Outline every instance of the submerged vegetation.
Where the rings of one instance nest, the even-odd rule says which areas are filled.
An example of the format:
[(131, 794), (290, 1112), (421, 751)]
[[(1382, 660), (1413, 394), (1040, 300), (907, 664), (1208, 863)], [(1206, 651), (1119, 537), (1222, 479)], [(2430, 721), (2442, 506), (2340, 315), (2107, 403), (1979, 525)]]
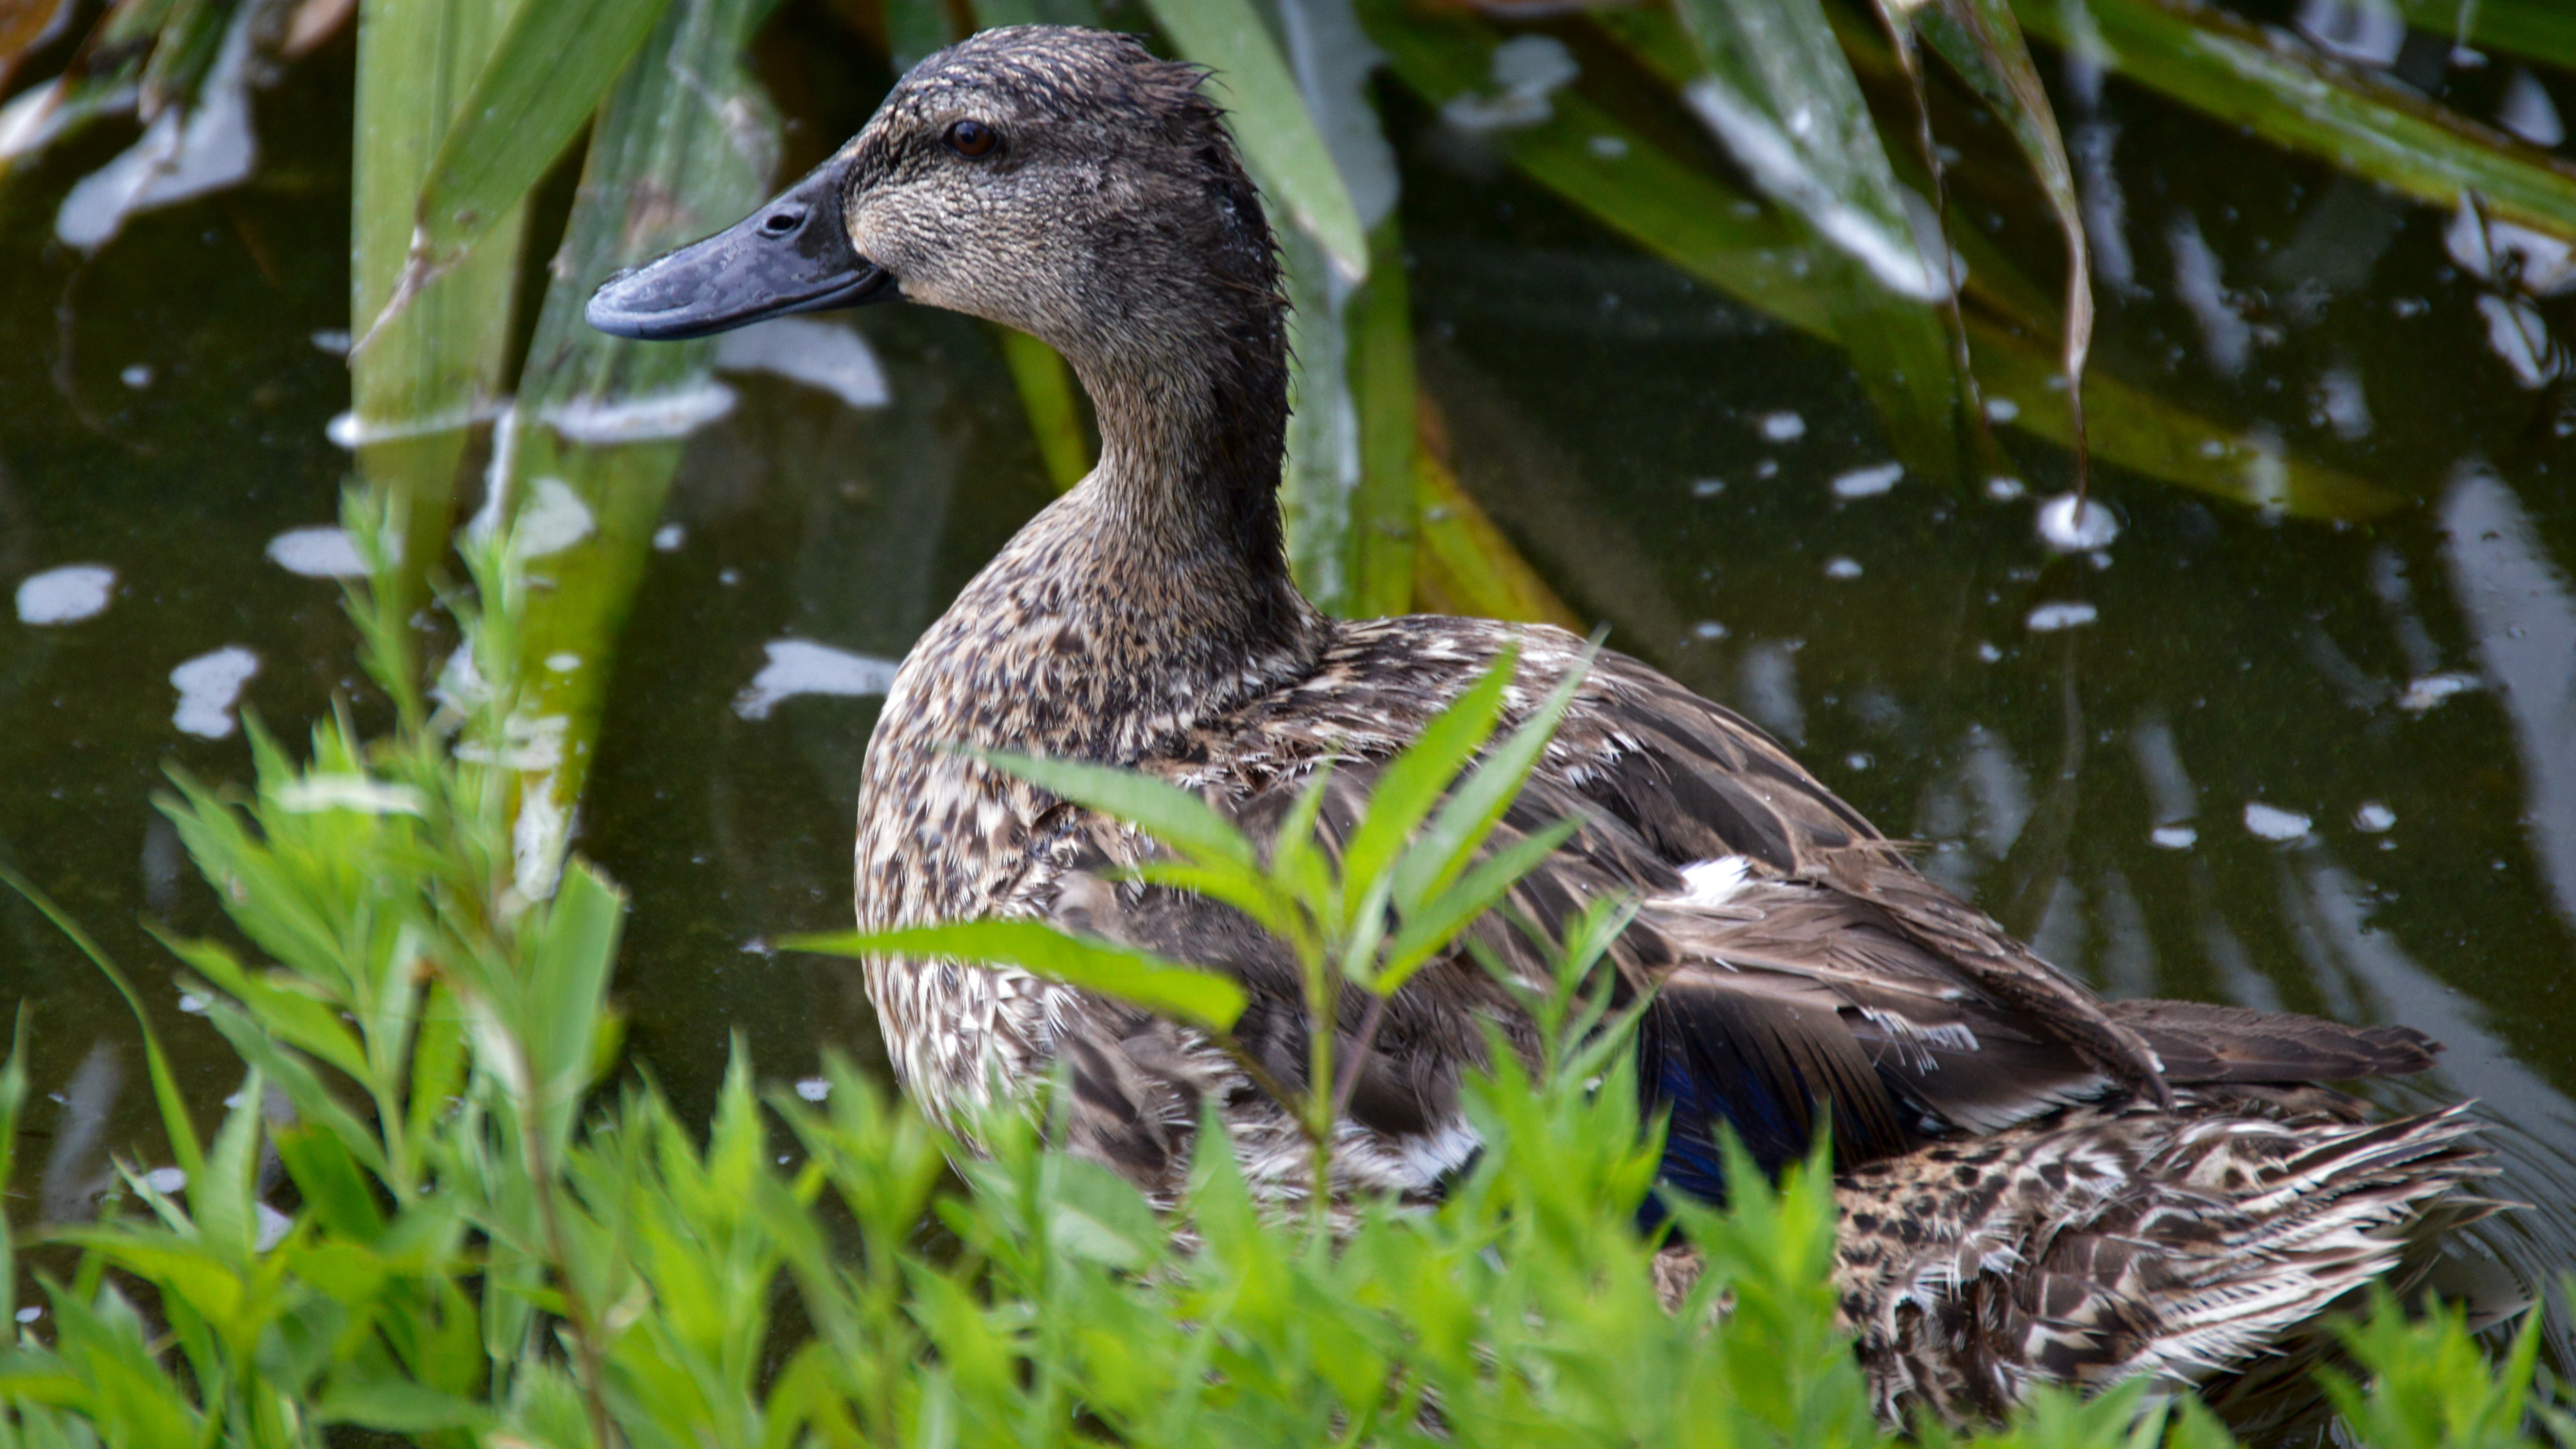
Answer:
[[(0, 2), (0, 72), (53, 68), (0, 111), (0, 168), (118, 110), (146, 123), (123, 172), (65, 201), (57, 235), (95, 249), (132, 213), (244, 175), (227, 129), (264, 73), (357, 26), (347, 528), (370, 568), (351, 606), (393, 721), (372, 739), (346, 714), (315, 727), (308, 757), (262, 734), (249, 788), (182, 782), (165, 808), (244, 942), (167, 941), (245, 1073), (212, 1135), (155, 1048), (152, 1077), (177, 1172), (130, 1170), (101, 1220), (22, 1235), (50, 1320), (0, 1355), (0, 1436), (29, 1443), (320, 1443), (346, 1425), (438, 1444), (1317, 1442), (1879, 1444), (1827, 1287), (1830, 1184), (1815, 1166), (1683, 1224), (1714, 1266), (1679, 1315), (1661, 1309), (1638, 1216), (1656, 1158), (1617, 1075), (1617, 1030), (1576, 988), (1606, 920), (1569, 942), (1545, 1068), (1479, 1084), (1473, 1106), (1490, 1151), (1437, 1213), (1363, 1207), (1342, 1240), (1260, 1216), (1222, 1159), (1201, 1165), (1189, 1251), (1126, 1185), (1005, 1122), (951, 1183), (934, 1130), (846, 1065), (763, 1098), (739, 1054), (703, 1138), (649, 1084), (611, 1086), (620, 1040), (608, 996), (626, 901), (568, 847), (626, 617), (686, 434), (727, 403), (707, 344), (636, 346), (582, 328), (579, 303), (605, 274), (728, 223), (782, 180), (780, 120), (744, 56), (775, 0), (121, 0), (107, 7)], [(1699, 0), (1590, 6), (1257, 0), (853, 0), (832, 10), (899, 66), (976, 25), (1040, 20), (1156, 27), (1172, 51), (1214, 67), (1286, 237), (1300, 371), (1285, 498), (1300, 583), (1338, 614), (1435, 609), (1574, 622), (1450, 472), (1438, 409), (1417, 385), (1400, 200), (1376, 108), (1387, 84), (1608, 230), (1773, 319), (1842, 348), (1905, 468), (1962, 490), (2028, 474), (2059, 490), (2176, 486), (2280, 516), (2362, 521), (2406, 502), (2408, 481), (2355, 475), (2202, 418), (2154, 377), (2088, 371), (2092, 281), (2075, 171), (2028, 40), (2080, 90), (2113, 72), (2355, 176), (2456, 213), (2535, 378), (2563, 365), (2530, 305), (2576, 238), (2576, 166), (2289, 36), (2195, 0)], [(1381, 994), (1500, 890), (1512, 861), (1467, 868), (1527, 739), (1506, 742), (1434, 813), (1493, 725), (1471, 713), (1414, 761), (1411, 796), (1384, 800), (1383, 849), (1341, 880), (1206, 834), (1118, 776), (1040, 776), (1211, 852), (1199, 876), (1275, 913), (1319, 1000), (1350, 961)], [(2414, 1320), (2382, 1303), (2328, 1389), (2350, 1435), (2374, 1446), (2503, 1445), (2569, 1429), (2535, 1363), (2536, 1323), (2491, 1364), (2457, 1312)], [(2227, 1443), (2207, 1411), (2134, 1386), (2088, 1403), (2049, 1397), (1989, 1441), (2051, 1446)], [(2499, 55), (2576, 68), (2576, 27), (2556, 0), (2407, 3), (2408, 20)], [(1066, 369), (1041, 343), (996, 338), (1050, 476), (1068, 487), (1089, 467), (1088, 422)], [(1054, 956), (1052, 969), (1220, 1025), (1223, 985), (1173, 964)], [(2058, 251), (2025, 255), (1958, 220), (1970, 207), (2045, 215)], [(550, 171), (579, 167), (556, 255), (536, 257)], [(1420, 939), (1362, 940), (1363, 903), (1398, 892)], [(29, 1088), (14, 1068), (0, 1085), (1, 1168)], [(0, 1239), (0, 1311), (18, 1311), (19, 1248)], [(427, 664), (437, 597), (464, 648)]]

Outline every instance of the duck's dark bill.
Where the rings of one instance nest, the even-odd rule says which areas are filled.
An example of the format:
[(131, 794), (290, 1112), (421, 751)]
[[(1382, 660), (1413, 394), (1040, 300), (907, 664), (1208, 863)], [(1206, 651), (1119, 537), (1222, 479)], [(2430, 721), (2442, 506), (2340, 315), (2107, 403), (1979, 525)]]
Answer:
[(611, 277), (595, 292), (584, 310), (589, 325), (611, 334), (638, 339), (669, 340), (704, 336), (779, 315), (850, 307), (900, 298), (893, 276), (855, 252), (844, 227), (837, 167), (826, 165), (728, 230)]

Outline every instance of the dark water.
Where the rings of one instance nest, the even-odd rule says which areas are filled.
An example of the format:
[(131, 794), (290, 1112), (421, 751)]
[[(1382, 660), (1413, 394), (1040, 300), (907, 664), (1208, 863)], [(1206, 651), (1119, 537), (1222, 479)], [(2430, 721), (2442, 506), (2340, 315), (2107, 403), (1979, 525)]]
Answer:
[[(2425, 1028), (2450, 1046), (2438, 1073), (2370, 1089), (2391, 1107), (2476, 1095), (2518, 1211), (2483, 1224), (2463, 1248), (2543, 1285), (2576, 1258), (2576, 455), (2576, 405), (2558, 380), (2531, 387), (2492, 346), (2485, 288), (2445, 256), (2444, 216), (2272, 152), (2112, 82), (2091, 122), (2113, 134), (2127, 264), (2104, 288), (2101, 366), (2410, 500), (2371, 524), (2287, 522), (2117, 472), (2098, 482), (2125, 527), (2099, 558), (2056, 558), (2035, 540), (2031, 504), (1906, 479), (1879, 496), (1839, 498), (1831, 480), (1887, 459), (1865, 401), (1838, 357), (1647, 259), (1394, 101), (1423, 376), (1448, 420), (1462, 477), (1579, 612), (1611, 622), (1614, 642), (1765, 723), (1884, 827), (1929, 843), (1928, 864), (2106, 991), (2232, 1001)], [(149, 802), (165, 768), (244, 778), (244, 743), (183, 732), (173, 669), (228, 648), (257, 656), (241, 703), (290, 736), (341, 695), (369, 708), (331, 581), (293, 575), (268, 556), (281, 533), (331, 522), (348, 461), (323, 432), (347, 401), (345, 372), (313, 334), (345, 327), (349, 78), (344, 44), (259, 99), (263, 168), (247, 186), (146, 216), (89, 261), (49, 240), (61, 196), (133, 137), (110, 124), (0, 188), (0, 592), (67, 564), (115, 570), (108, 608), (43, 628), (0, 611), (0, 846), (136, 970), (191, 1088), (211, 1103), (237, 1084), (235, 1059), (183, 1005), (145, 922), (210, 930), (217, 912)], [(879, 308), (854, 320), (891, 383), (881, 407), (759, 373), (729, 376), (740, 405), (694, 438), (621, 660), (579, 843), (635, 895), (621, 984), (635, 1056), (685, 1101), (704, 1100), (738, 1031), (768, 1075), (802, 1074), (825, 1044), (879, 1052), (849, 968), (766, 951), (765, 937), (846, 922), (851, 807), (873, 698), (747, 694), (782, 640), (892, 660), (1049, 490), (991, 334), (941, 313)], [(69, 1108), (36, 1107), (23, 1187), (69, 1204), (105, 1148), (159, 1161), (132, 1023), (99, 978), (28, 908), (0, 898), (0, 989), (32, 1012), (37, 1088), (107, 1110), (85, 1149)], [(855, 124), (877, 79), (784, 96), (809, 117), (806, 149)], [(2035, 630), (2034, 610), (2081, 603), (2091, 623)], [(2535, 314), (2563, 334), (2576, 320), (2563, 300)]]

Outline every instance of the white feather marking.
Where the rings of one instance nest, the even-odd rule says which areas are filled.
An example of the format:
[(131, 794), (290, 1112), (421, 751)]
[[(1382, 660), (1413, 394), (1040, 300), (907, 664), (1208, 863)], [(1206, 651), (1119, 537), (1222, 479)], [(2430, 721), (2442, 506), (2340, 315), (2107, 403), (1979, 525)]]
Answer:
[(1680, 868), (1685, 888), (1679, 893), (1657, 898), (1656, 903), (1705, 910), (1723, 907), (1745, 888), (1749, 875), (1749, 862), (1743, 856), (1729, 856), (1689, 863)]

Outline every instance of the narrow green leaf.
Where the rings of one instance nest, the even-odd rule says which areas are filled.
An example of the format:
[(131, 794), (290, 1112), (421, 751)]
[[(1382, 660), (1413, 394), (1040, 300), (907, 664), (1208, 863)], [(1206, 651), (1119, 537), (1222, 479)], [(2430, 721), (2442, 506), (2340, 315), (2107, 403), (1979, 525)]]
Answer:
[[(2086, 0), (2107, 65), (2218, 120), (2435, 205), (2452, 209), (2473, 193), (2488, 215), (2576, 240), (2576, 163), (2462, 116), (2395, 83), (2336, 63), (2304, 47), (2273, 43), (2257, 28), (2218, 9), (2186, 0)], [(2024, 26), (2053, 43), (2067, 44), (2059, 0), (2019, 0), (2015, 8)]]
[[(0, 1190), (13, 1181), (16, 1134), (29, 1087), (24, 1055), (29, 1011), (23, 1000), (16, 1013), (12, 1044), (5, 1068), (0, 1068)], [(14, 1323), (17, 1306), (13, 1225), (8, 1221), (4, 1206), (0, 1206), (0, 1323)], [(14, 1330), (0, 1330), (0, 1343), (6, 1343)]]
[(1258, 861), (1253, 845), (1234, 823), (1196, 794), (1137, 772), (1071, 760), (1040, 759), (1001, 752), (973, 751), (983, 761), (1087, 808), (1134, 823), (1162, 842), (1208, 862), (1224, 862), (1250, 867)]
[(1262, 871), (1228, 866), (1206, 866), (1181, 861), (1154, 860), (1133, 869), (1132, 877), (1142, 883), (1190, 892), (1233, 907), (1283, 940), (1293, 940), (1306, 927), (1295, 903), (1287, 898)]
[(1369, 989), (1386, 996), (1400, 990), (1415, 973), (1582, 827), (1579, 820), (1564, 820), (1533, 833), (1486, 857), (1437, 897), (1406, 916), (1395, 938), (1386, 945), (1382, 965)]
[[(2054, 114), (2009, 0), (1878, 0), (1890, 30), (1904, 36), (1917, 29), (2010, 130), (2057, 221), (2068, 258), (2060, 361), (2078, 478), (2082, 480), (2088, 455), (2082, 384), (2094, 323), (2089, 247), (2072, 167)], [(1927, 104), (1911, 44), (1900, 39), (1900, 57), (1920, 107)], [(1938, 177), (1938, 155), (1926, 159)]]
[(299, 1123), (275, 1129), (270, 1138), (307, 1208), (331, 1231), (366, 1243), (374, 1240), (383, 1229), (383, 1217), (376, 1198), (361, 1173), (357, 1160), (337, 1135), (320, 1127)]
[(405, 1378), (337, 1376), (314, 1408), (314, 1417), (322, 1423), (344, 1423), (390, 1433), (413, 1435), (445, 1430), (483, 1430), (495, 1422), (491, 1411), (476, 1401), (436, 1390)]
[(1366, 813), (1350, 835), (1343, 854), (1344, 889), (1354, 908), (1369, 894), (1464, 767), (1489, 742), (1500, 715), (1504, 695), (1516, 672), (1520, 653), (1517, 641), (1506, 645), (1474, 682), (1428, 722), (1416, 739), (1385, 766), (1373, 788)]
[(1294, 225), (1318, 242), (1346, 282), (1357, 283), (1369, 277), (1369, 244), (1349, 191), (1286, 62), (1252, 0), (1147, 0), (1148, 10), (1184, 56), (1214, 70), (1214, 82), (1230, 102), (1232, 128), (1254, 178)]
[(587, 123), (610, 86), (652, 30), (670, 0), (522, 0), (475, 79), (437, 151), (420, 190), (412, 265), (445, 266), (470, 248), (493, 226), (509, 214)]
[(71, 941), (111, 983), (126, 1002), (142, 1036), (155, 1098), (176, 1162), (193, 1180), (204, 1171), (203, 1154), (183, 1097), (140, 998), (125, 977), (89, 934), (31, 881), (6, 864), (0, 862), (0, 881), (21, 895)]
[(501, 0), (376, 0), (359, 8), (349, 319), (359, 342), (351, 351), (351, 428), (357, 437), (359, 472), (399, 522), (389, 535), (402, 540), (402, 558), (376, 585), (393, 617), (407, 618), (426, 601), (429, 562), (444, 551), (449, 532), (455, 477), (476, 411), (508, 390), (501, 376), (510, 337), (523, 208), (494, 219), (472, 254), (425, 287), (408, 269), (420, 188), (475, 76), (490, 55), (506, 14)]
[(851, 932), (790, 937), (779, 942), (784, 948), (842, 956), (894, 955), (1005, 964), (1119, 999), (1215, 1031), (1229, 1031), (1248, 1003), (1243, 988), (1225, 977), (1127, 947), (1073, 936), (1035, 921), (982, 920), (868, 933)]
[(1449, 796), (1422, 835), (1396, 865), (1395, 902), (1407, 916), (1458, 879), (1517, 796), (1537, 764), (1589, 670), (1592, 656), (1589, 650), (1567, 672), (1543, 703), (1503, 740)]
[(1354, 557), (1349, 603), (1351, 618), (1403, 614), (1412, 608), (1418, 509), (1415, 484), (1418, 408), (1409, 286), (1398, 214), (1392, 212), (1370, 232), (1371, 273), (1350, 303), (1348, 364), (1357, 405), (1361, 475), (1350, 509)]

